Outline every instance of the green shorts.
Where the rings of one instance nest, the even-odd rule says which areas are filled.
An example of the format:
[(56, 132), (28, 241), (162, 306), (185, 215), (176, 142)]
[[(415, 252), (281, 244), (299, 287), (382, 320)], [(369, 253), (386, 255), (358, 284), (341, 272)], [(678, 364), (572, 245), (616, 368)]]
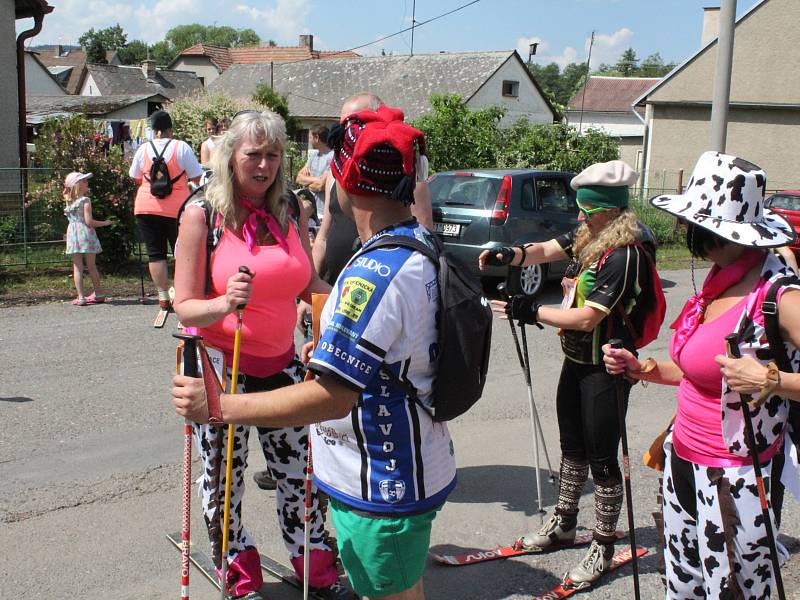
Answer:
[(432, 523), (439, 509), (435, 509), (421, 515), (389, 517), (370, 517), (359, 514), (343, 503), (331, 498), (330, 503), (331, 514), (335, 528), (340, 557), (355, 592), (360, 595), (375, 598), (401, 592), (414, 586), (423, 575), (428, 553)]

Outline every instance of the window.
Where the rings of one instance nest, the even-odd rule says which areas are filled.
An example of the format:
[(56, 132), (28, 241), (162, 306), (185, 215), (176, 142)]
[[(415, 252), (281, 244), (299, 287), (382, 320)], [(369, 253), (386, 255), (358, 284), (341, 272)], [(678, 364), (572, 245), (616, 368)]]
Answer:
[(523, 184), (521, 196), (521, 205), (523, 210), (531, 211), (535, 210), (535, 197), (533, 184), (533, 180), (525, 180)]
[(559, 212), (573, 214), (577, 212), (577, 208), (568, 191), (564, 182), (560, 180), (536, 179), (536, 189), (542, 211)]
[(502, 83), (502, 95), (505, 97), (515, 97), (515, 98), (519, 96), (519, 82), (517, 81), (504, 80)]

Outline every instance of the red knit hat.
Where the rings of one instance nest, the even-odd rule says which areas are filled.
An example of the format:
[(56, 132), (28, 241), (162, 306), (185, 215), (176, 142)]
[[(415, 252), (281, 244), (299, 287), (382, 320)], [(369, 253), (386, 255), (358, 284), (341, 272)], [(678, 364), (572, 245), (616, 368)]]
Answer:
[(327, 143), (335, 150), (330, 168), (336, 180), (346, 191), (361, 195), (382, 195), (401, 200), (406, 205), (413, 203), (413, 193), (415, 182), (415, 145), (423, 136), (422, 132), (403, 122), (404, 115), (401, 110), (381, 105), (376, 111), (366, 110), (346, 117), (342, 123), (332, 129)]

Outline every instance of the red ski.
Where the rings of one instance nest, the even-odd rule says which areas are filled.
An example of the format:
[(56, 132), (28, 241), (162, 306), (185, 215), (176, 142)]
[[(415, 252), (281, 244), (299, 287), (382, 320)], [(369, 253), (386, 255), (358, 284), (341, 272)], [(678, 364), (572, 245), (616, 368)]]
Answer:
[[(576, 537), (573, 542), (555, 545), (544, 548), (528, 549), (522, 548), (520, 540), (515, 541), (514, 545), (482, 550), (478, 549), (468, 553), (448, 555), (444, 554), (430, 553), (431, 557), (439, 563), (448, 566), (461, 566), (475, 564), (488, 561), (532, 554), (539, 554), (591, 543), (593, 537), (591, 532)], [(619, 530), (615, 532), (618, 539), (624, 538), (626, 534)]]
[[(585, 584), (579, 588), (569, 580), (565, 580), (550, 591), (542, 595), (533, 596), (532, 600), (558, 600), (569, 597), (577, 592), (593, 588), (592, 584)], [(630, 546), (614, 555), (609, 571), (610, 572), (631, 562), (633, 559)], [(647, 549), (641, 548), (637, 548), (637, 556), (641, 557), (648, 553)]]

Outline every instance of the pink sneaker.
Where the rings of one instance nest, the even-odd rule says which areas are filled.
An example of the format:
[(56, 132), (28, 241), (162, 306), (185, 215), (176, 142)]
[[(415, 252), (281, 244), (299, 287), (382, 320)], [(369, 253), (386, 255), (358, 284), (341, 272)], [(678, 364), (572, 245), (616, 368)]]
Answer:
[(88, 304), (87, 300), (83, 297), (79, 297), (74, 299), (71, 303), (72, 305), (77, 306), (87, 306)]

